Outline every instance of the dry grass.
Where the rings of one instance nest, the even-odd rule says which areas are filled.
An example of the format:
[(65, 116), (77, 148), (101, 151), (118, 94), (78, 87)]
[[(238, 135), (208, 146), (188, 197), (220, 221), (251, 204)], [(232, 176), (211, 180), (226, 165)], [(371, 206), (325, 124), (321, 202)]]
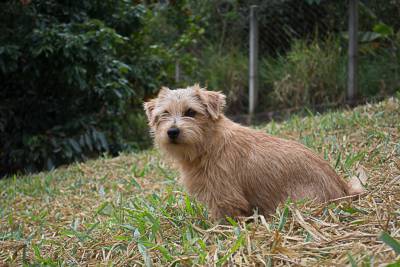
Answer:
[(335, 112), (303, 118), (295, 116), (290, 120), (281, 124), (271, 123), (262, 128), (276, 135), (300, 140), (320, 153), (345, 177), (353, 176), (359, 168), (364, 169), (368, 178), (366, 194), (354, 200), (345, 199), (313, 207), (308, 202), (288, 203), (281, 206), (270, 219), (257, 215), (237, 221), (229, 219), (227, 224), (218, 224), (207, 219), (207, 210), (188, 196), (176, 181), (177, 174), (166, 166), (155, 151), (148, 151), (138, 154), (126, 154), (113, 159), (106, 158), (75, 165), (48, 173), (0, 180), (0, 266), (28, 264), (47, 265), (111, 265), (124, 266), (145, 265), (149, 266), (236, 265), (251, 266), (256, 265), (279, 266), (283, 265), (306, 266), (384, 266), (390, 263), (400, 266), (400, 258), (396, 251), (399, 247), (400, 230), (400, 104), (398, 99), (391, 99), (380, 103), (359, 107), (351, 111)]

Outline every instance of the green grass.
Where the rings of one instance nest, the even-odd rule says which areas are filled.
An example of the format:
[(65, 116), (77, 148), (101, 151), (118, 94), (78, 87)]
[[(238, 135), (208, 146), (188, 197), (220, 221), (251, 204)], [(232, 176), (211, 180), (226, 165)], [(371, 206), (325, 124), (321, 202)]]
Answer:
[(398, 99), (391, 99), (383, 102), (359, 107), (351, 111), (334, 111), (323, 115), (315, 114), (304, 118), (295, 116), (283, 123), (271, 123), (259, 128), (274, 135), (299, 140), (325, 157), (345, 179), (355, 174), (362, 165), (368, 176), (367, 194), (352, 201), (346, 200), (314, 206), (307, 202), (293, 203), (289, 201), (279, 207), (274, 215), (268, 218), (256, 214), (250, 219), (235, 220), (227, 219), (228, 223), (220, 224), (209, 220), (207, 209), (189, 196), (179, 184), (176, 173), (160, 157), (158, 152), (150, 150), (135, 154), (124, 154), (115, 158), (104, 157), (95, 161), (63, 167), (51, 172), (0, 180), (0, 264), (15, 265), (106, 265), (129, 266), (137, 265), (154, 266), (219, 266), (227, 264), (248, 266), (252, 264), (274, 266), (278, 265), (327, 266), (337, 265), (368, 266), (393, 263), (400, 260), (397, 254), (400, 235), (400, 104)]
[[(331, 36), (323, 40), (315, 39), (311, 41), (301, 40), (294, 41), (291, 48), (287, 53), (273, 57), (264, 57), (260, 62), (260, 89), (260, 97), (261, 107), (267, 106), (271, 109), (279, 107), (281, 108), (309, 106), (332, 103), (343, 103), (346, 94), (348, 59), (346, 41), (337, 36)], [(392, 95), (400, 86), (400, 70), (399, 66), (400, 56), (400, 34), (397, 41), (395, 37), (389, 47), (376, 43), (360, 43), (358, 80), (359, 84), (359, 96), (365, 98), (381, 97), (385, 95)]]

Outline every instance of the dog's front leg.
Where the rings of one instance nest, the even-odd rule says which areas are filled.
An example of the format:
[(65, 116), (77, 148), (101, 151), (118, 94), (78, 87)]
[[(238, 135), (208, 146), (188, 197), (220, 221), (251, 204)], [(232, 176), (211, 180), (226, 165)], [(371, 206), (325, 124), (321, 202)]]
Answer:
[(249, 203), (244, 197), (240, 196), (229, 196), (227, 199), (220, 196), (212, 200), (212, 202), (209, 205), (211, 215), (211, 219), (224, 219), (227, 217), (236, 218), (242, 216), (250, 216), (252, 211)]

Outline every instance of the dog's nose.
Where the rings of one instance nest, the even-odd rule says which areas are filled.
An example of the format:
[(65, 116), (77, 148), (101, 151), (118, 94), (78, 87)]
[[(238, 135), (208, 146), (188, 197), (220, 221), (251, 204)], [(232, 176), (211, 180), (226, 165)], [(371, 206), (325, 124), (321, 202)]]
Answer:
[(178, 137), (180, 132), (179, 128), (171, 128), (169, 129), (168, 129), (167, 133), (170, 139), (174, 140), (175, 139)]

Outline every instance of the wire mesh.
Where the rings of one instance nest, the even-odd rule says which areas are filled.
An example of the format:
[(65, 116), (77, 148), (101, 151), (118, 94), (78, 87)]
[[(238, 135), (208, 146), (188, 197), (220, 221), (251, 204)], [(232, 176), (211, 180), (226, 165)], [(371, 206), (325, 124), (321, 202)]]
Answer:
[[(267, 109), (271, 106), (277, 107), (276, 103), (270, 102), (279, 97), (288, 99), (281, 99), (286, 107), (301, 105), (314, 105), (326, 102), (344, 102), (348, 69), (347, 63), (348, 55), (348, 32), (349, 8), (348, 1), (322, 0), (272, 0), (268, 1), (252, 1), (241, 6), (240, 13), (247, 18), (249, 4), (258, 4), (259, 53), (260, 71), (260, 90), (261, 98), (259, 111)], [(359, 43), (358, 60), (358, 98), (380, 97), (393, 94), (400, 89), (400, 19), (400, 0), (381, 1), (377, 0), (364, 0), (359, 2), (358, 39)], [(309, 63), (304, 69), (310, 73), (302, 73), (306, 84), (288, 85), (290, 81), (295, 82), (293, 76), (299, 75), (299, 69), (295, 74), (293, 69), (302, 67), (295, 64), (308, 64), (294, 57), (301, 57)], [(324, 73), (318, 74), (318, 72), (331, 64), (338, 67), (331, 66), (331, 73)], [(322, 51), (319, 64), (314, 56), (305, 53), (315, 54), (318, 49)], [(326, 45), (328, 39), (336, 44), (332, 46)], [(331, 81), (324, 84), (324, 75), (328, 77)], [(247, 44), (243, 42), (243, 47), (248, 49)], [(313, 70), (312, 59), (316, 62)], [(244, 32), (248, 32), (248, 28), (244, 26)], [(280, 64), (269, 64), (274, 61)], [(297, 99), (293, 99), (297, 92)], [(335, 63), (329, 62), (332, 58)], [(286, 66), (291, 63), (295, 66)], [(286, 88), (289, 92), (283, 92)], [(289, 80), (286, 84), (284, 79)], [(289, 91), (288, 86), (292, 86)]]

